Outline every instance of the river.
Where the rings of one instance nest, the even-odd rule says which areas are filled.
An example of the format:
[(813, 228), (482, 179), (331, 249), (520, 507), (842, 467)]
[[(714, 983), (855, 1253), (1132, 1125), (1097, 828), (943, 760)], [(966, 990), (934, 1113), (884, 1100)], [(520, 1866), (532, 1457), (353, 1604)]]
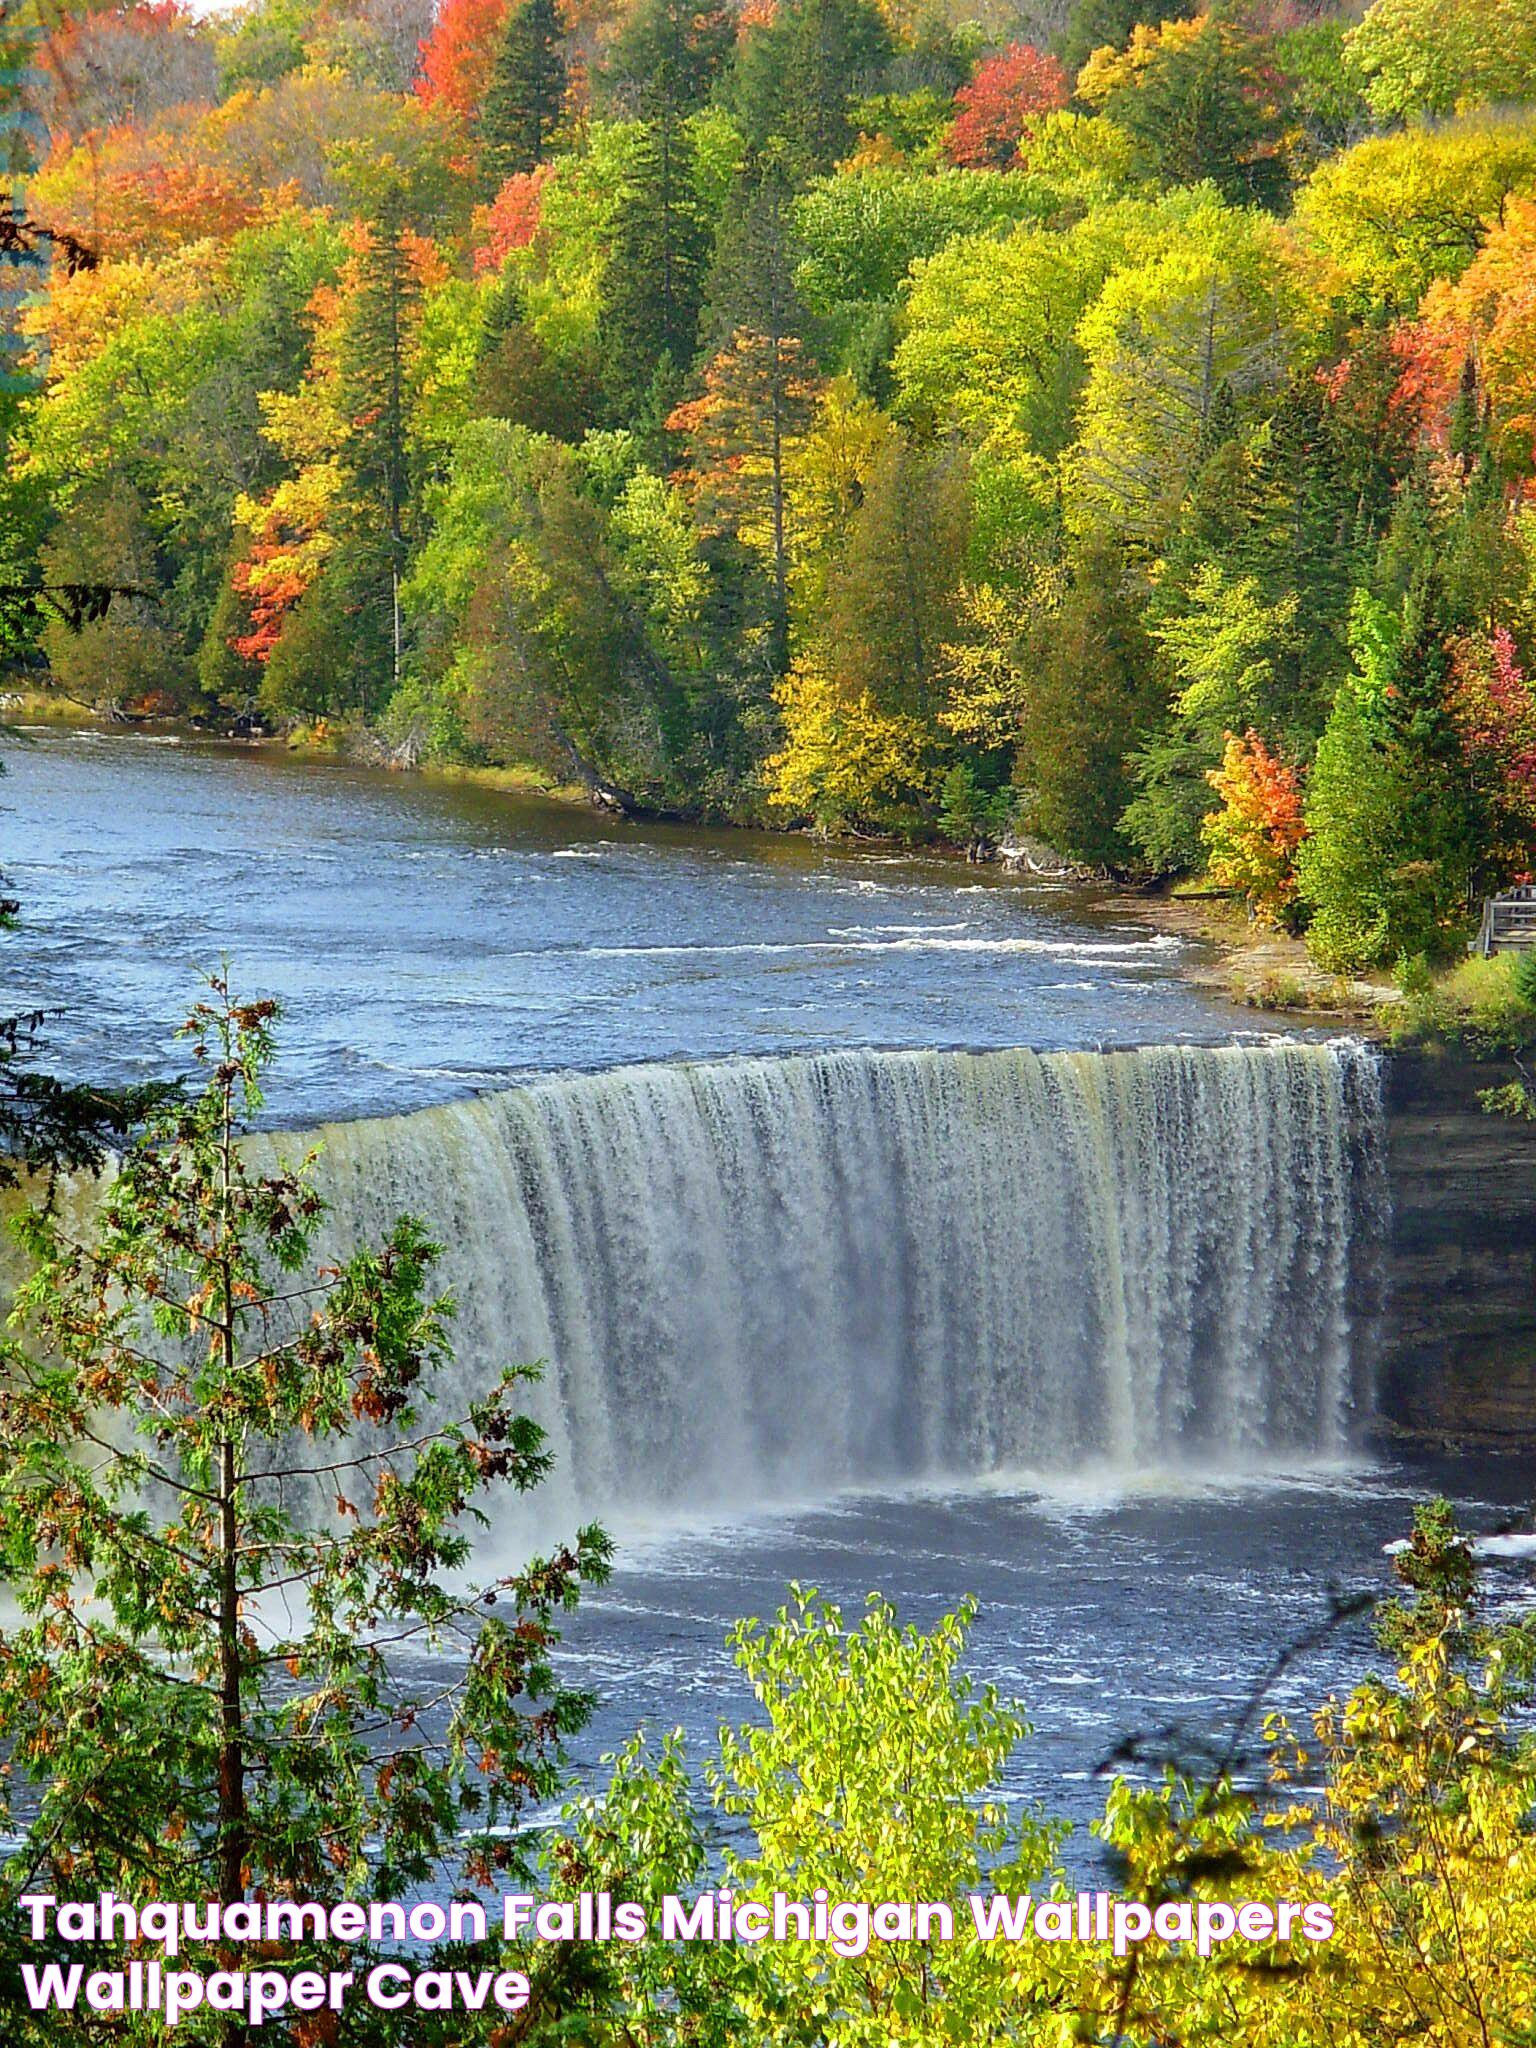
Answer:
[(163, 1070), (201, 968), (229, 954), (240, 989), (281, 998), (287, 1018), (270, 1104), (277, 1119), (306, 1122), (411, 1109), (539, 1071), (852, 1046), (1085, 1046), (1229, 1037), (1255, 1021), (1187, 991), (1175, 974), (1181, 942), (1115, 923), (1096, 893), (939, 858), (824, 847), (798, 837), (632, 825), (563, 803), (242, 746), (96, 732), (39, 735), (8, 752), (0, 797), (0, 858), (25, 915), (23, 936), (0, 950), (0, 1000), (61, 1007), (57, 1057), (80, 1072), (125, 1075)]
[[(0, 955), (8, 1004), (51, 1007), (57, 1063), (121, 1078), (166, 1070), (198, 966), (229, 956), (241, 991), (279, 996), (286, 1014), (269, 1114), (282, 1127), (331, 1123), (327, 1192), (359, 1233), (406, 1201), (444, 1232), (465, 1326), (465, 1370), (537, 1349), (552, 1357), (549, 1425), (564, 1463), (557, 1513), (602, 1512), (621, 1536), (620, 1571), (571, 1626), (565, 1664), (602, 1702), (579, 1754), (585, 1769), (642, 1720), (705, 1739), (721, 1715), (751, 1707), (722, 1647), (731, 1620), (773, 1610), (794, 1577), (856, 1606), (877, 1587), (922, 1622), (976, 1594), (975, 1669), (1022, 1699), (1036, 1727), (1005, 1789), (1084, 1819), (1101, 1800), (1093, 1766), (1127, 1729), (1219, 1722), (1338, 1591), (1385, 1588), (1384, 1542), (1404, 1531), (1413, 1498), (1446, 1485), (1488, 1526), (1517, 1489), (1499, 1470), (1385, 1463), (1368, 1455), (1369, 1368), (1355, 1266), (1371, 1249), (1369, 1069), (1362, 1054), (1280, 1046), (1179, 978), (1187, 942), (1119, 923), (1105, 894), (921, 855), (615, 822), (554, 802), (192, 739), (48, 732), (7, 755), (3, 864), (24, 919)], [(1358, 1623), (1280, 1681), (1276, 1700), (1297, 1707), (1362, 1669), (1369, 1648)], [(1178, 1045), (1250, 1051), (1082, 1061), (1094, 1047)]]

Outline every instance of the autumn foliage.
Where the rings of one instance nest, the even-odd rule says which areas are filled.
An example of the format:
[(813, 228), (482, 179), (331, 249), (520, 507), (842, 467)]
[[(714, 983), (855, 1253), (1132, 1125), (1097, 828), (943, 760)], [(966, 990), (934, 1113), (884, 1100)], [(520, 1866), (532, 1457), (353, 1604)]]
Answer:
[(1470, 363), (1488, 411), (1490, 437), (1496, 453), (1511, 475), (1527, 481), (1536, 473), (1536, 200), (1512, 200), (1463, 277), (1434, 284), (1424, 302), (1421, 319), (1406, 330), (1401, 342), (1405, 388), (1418, 392), (1443, 441), (1446, 425)]
[(884, 0), (354, 0), (158, 0), (110, 7), (65, 0), (37, 90), (55, 139), (29, 173), (31, 210), (100, 256), (26, 295), (14, 354), (39, 387), (0, 402), (15, 490), (0, 480), (0, 554), (17, 577), (144, 587), (142, 608), (60, 648), (31, 632), (21, 663), (52, 666), (85, 701), (119, 705), (152, 684), (200, 715), (377, 721), (432, 756), (527, 763), (647, 810), (742, 823), (804, 819), (986, 849), (1020, 833), (1083, 865), (1164, 877), (1210, 871), (1343, 970), (1460, 945), (1470, 905), (1536, 866), (1536, 87), (1524, 89), (1526, 0), (1250, 0), (1224, 7), (1079, 0), (978, 15)]
[(1489, 814), (1489, 831), (1509, 869), (1520, 873), (1529, 862), (1536, 839), (1536, 699), (1510, 630), (1498, 626), (1490, 634), (1466, 636), (1453, 647), (1449, 707), (1465, 754), (1469, 779), (1485, 792)]
[(489, 206), (477, 209), (474, 219), (474, 268), (477, 275), (495, 274), (512, 251), (529, 246), (539, 228), (542, 195), (554, 168), (546, 161), (529, 172), (517, 173), (506, 180)]
[(1210, 853), (1209, 875), (1215, 885), (1244, 895), (1252, 915), (1264, 922), (1278, 922), (1296, 899), (1295, 855), (1306, 834), (1301, 779), (1296, 770), (1273, 751), (1255, 731), (1243, 737), (1229, 736), (1221, 766), (1207, 777), (1223, 804), (1206, 818), (1201, 832)]
[(669, 431), (684, 438), (688, 462), (676, 479), (692, 500), (702, 524), (711, 529), (751, 530), (754, 519), (766, 525), (762, 504), (771, 482), (776, 391), (780, 443), (804, 431), (817, 383), (805, 375), (800, 341), (793, 337), (774, 343), (766, 336), (740, 329), (705, 368), (702, 395), (675, 408), (666, 422)]
[(1070, 94), (1066, 74), (1056, 59), (1026, 44), (1016, 44), (981, 63), (970, 83), (955, 94), (957, 112), (949, 130), (946, 147), (951, 164), (970, 169), (1003, 169), (1018, 162), (1020, 140), (1043, 115), (1064, 107)]
[(512, 0), (444, 0), (429, 38), (423, 43), (421, 69), (415, 90), (427, 102), (442, 101), (458, 115), (469, 120), (478, 112), (489, 84), (499, 38)]
[(147, 131), (132, 127), (118, 128), (61, 158), (38, 179), (39, 200), (51, 219), (78, 234), (104, 255), (131, 258), (169, 251), (195, 240), (232, 237), (290, 194), (262, 190), (258, 180), (241, 167), (210, 160), (194, 135), (168, 126)]

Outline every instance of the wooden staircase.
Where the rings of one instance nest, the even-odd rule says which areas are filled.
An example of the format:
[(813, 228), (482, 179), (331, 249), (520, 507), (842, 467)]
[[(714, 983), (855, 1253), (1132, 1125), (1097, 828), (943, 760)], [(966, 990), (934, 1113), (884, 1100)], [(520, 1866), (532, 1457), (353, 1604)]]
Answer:
[(1523, 886), (1485, 900), (1480, 931), (1471, 949), (1483, 957), (1505, 950), (1523, 950), (1536, 946), (1536, 886)]

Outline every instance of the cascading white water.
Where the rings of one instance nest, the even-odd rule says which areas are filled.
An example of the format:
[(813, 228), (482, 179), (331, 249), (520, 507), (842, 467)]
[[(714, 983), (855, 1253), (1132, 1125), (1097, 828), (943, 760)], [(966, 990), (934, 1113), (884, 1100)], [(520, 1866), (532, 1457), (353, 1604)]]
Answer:
[(1354, 1281), (1369, 1226), (1380, 1108), (1376, 1061), (1364, 1048), (1283, 1043), (1251, 1048), (1170, 1048), (1108, 1053), (848, 1053), (568, 1075), (400, 1118), (327, 1127), (319, 1176), (338, 1244), (375, 1239), (401, 1209), (420, 1215), (446, 1247), (442, 1278), (457, 1299), (457, 1373), (468, 1389), (514, 1360), (548, 1361), (528, 1404), (549, 1432), (557, 1476), (540, 1494), (535, 1527), (568, 1527), (571, 1515), (704, 1509), (820, 1496), (842, 1485), (910, 1477), (1218, 1462), (1227, 1465), (1333, 1456), (1345, 1449), (1363, 1402)]

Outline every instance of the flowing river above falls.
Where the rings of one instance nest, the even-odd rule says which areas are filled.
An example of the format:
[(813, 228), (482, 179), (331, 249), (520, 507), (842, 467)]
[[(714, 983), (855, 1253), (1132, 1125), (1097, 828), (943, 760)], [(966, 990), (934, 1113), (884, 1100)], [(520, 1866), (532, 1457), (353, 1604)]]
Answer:
[(24, 935), (0, 949), (0, 992), (14, 1003), (64, 1005), (58, 1050), (80, 1071), (162, 1071), (194, 987), (194, 970), (229, 954), (239, 988), (282, 998), (287, 1018), (269, 1103), (286, 1123), (398, 1113), (538, 1072), (845, 1047), (1076, 1047), (1228, 1038), (1256, 1020), (1191, 992), (1175, 977), (1181, 942), (1117, 922), (1086, 892), (947, 859), (822, 848), (801, 838), (628, 825), (567, 804), (286, 756), (283, 751), (85, 732), (9, 749), (0, 794), (0, 861), (24, 910)]
[[(327, 1130), (321, 1176), (339, 1240), (373, 1235), (408, 1205), (448, 1244), (444, 1276), (461, 1303), (456, 1393), (518, 1356), (550, 1361), (534, 1400), (560, 1464), (533, 1516), (506, 1515), (488, 1537), (488, 1562), (596, 1513), (621, 1537), (620, 1572), (573, 1623), (566, 1658), (602, 1700), (585, 1761), (645, 1720), (700, 1732), (749, 1707), (722, 1647), (730, 1620), (776, 1607), (793, 1576), (857, 1605), (875, 1587), (922, 1622), (977, 1594), (976, 1670), (1022, 1698), (1037, 1728), (1007, 1789), (1085, 1815), (1102, 1796), (1086, 1774), (1127, 1727), (1220, 1717), (1340, 1587), (1385, 1586), (1381, 1544), (1404, 1530), (1413, 1497), (1448, 1484), (1488, 1523), (1515, 1484), (1506, 1472), (1375, 1465), (1366, 1456), (1375, 1247), (1381, 1223), (1379, 1076), (1363, 1049), (1270, 1038), (1178, 978), (1187, 942), (1120, 923), (1102, 894), (930, 857), (608, 821), (557, 803), (197, 741), (52, 733), (8, 753), (0, 856), (24, 921), (0, 954), (7, 1007), (57, 1006), (56, 1065), (120, 1078), (167, 1070), (198, 965), (229, 957), (241, 993), (278, 995), (287, 1014), (268, 1108), (277, 1127)], [(1358, 1627), (1285, 1681), (1296, 1703), (1360, 1670), (1368, 1648)]]

